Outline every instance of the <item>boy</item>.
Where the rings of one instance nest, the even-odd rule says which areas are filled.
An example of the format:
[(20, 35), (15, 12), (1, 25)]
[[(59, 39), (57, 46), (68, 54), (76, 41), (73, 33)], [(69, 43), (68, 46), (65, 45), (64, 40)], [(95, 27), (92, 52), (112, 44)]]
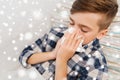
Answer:
[[(52, 79), (59, 80), (105, 80), (107, 79), (106, 74), (108, 70), (106, 60), (100, 46), (99, 41), (102, 37), (106, 35), (109, 26), (113, 20), (118, 10), (118, 5), (116, 1), (117, 0), (76, 0), (73, 4), (71, 9), (70, 12), (71, 12), (70, 19), (71, 21), (69, 27), (71, 28), (65, 27), (55, 27), (51, 29), (49, 34), (45, 34), (42, 38), (37, 40), (31, 45), (24, 49), (21, 55), (20, 55), (19, 59), (22, 65), (27, 68), (31, 65), (35, 67), (43, 77), (47, 80), (54, 80)], [(81, 44), (83, 45), (78, 45)]]

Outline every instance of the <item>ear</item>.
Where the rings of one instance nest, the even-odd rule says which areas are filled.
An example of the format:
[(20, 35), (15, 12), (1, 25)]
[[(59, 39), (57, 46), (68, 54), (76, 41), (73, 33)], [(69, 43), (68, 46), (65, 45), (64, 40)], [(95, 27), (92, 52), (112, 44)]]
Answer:
[(108, 30), (109, 29), (106, 29), (102, 30), (98, 33), (97, 38), (97, 39), (101, 39), (102, 38), (107, 34)]

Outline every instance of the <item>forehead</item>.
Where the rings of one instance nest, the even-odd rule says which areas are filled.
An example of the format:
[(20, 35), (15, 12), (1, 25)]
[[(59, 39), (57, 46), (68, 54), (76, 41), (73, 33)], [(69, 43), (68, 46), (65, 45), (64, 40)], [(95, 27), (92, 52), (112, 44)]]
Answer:
[(71, 14), (70, 17), (76, 24), (79, 24), (87, 26), (92, 29), (96, 29), (99, 28), (99, 25), (98, 25), (101, 20), (102, 20), (103, 16), (102, 14), (96, 13), (82, 12), (83, 13), (79, 12), (77, 13)]

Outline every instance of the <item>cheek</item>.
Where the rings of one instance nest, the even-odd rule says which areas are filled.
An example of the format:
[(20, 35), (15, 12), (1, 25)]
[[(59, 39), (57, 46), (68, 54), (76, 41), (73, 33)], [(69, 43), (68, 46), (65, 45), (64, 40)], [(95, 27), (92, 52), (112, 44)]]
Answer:
[(87, 44), (92, 41), (97, 37), (97, 34), (95, 33), (88, 33), (84, 34), (84, 39), (85, 37), (84, 42), (83, 44)]

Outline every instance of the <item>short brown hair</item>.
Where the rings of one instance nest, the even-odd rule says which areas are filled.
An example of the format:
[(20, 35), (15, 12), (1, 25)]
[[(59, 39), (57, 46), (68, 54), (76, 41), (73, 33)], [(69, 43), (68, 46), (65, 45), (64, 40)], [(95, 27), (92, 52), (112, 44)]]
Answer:
[(101, 21), (97, 24), (100, 26), (100, 30), (103, 29), (104, 29), (108, 28), (111, 23), (113, 20), (118, 10), (118, 5), (116, 0), (76, 0), (73, 4), (71, 10), (70, 9), (71, 14), (73, 14), (77, 12), (86, 12), (101, 13), (105, 15), (105, 16), (102, 21)]

